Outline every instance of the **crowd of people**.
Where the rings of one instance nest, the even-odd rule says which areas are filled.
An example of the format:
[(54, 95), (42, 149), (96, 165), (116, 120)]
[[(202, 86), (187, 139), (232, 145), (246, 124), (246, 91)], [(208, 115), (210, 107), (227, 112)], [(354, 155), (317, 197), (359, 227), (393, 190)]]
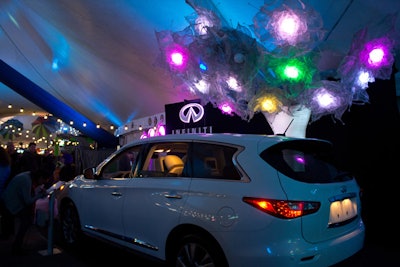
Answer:
[(76, 174), (73, 157), (70, 153), (64, 153), (60, 156), (56, 157), (51, 150), (46, 149), (43, 155), (38, 153), (36, 143), (31, 142), (23, 153), (18, 153), (13, 143), (8, 141), (6, 148), (0, 147), (0, 239), (13, 239), (13, 253), (18, 254), (23, 253), (23, 244), (25, 235), (29, 228), (34, 222), (36, 201), (47, 196), (46, 189), (58, 181), (68, 181), (74, 178)]

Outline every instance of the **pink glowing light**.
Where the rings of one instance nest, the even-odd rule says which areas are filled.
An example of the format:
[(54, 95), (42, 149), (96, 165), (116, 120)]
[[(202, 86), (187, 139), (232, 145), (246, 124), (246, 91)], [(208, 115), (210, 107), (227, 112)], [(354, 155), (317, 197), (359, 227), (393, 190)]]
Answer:
[(159, 125), (161, 126), (158, 126), (157, 132), (159, 136), (163, 136), (166, 135), (166, 130), (164, 125)]
[(379, 64), (383, 59), (384, 55), (384, 51), (380, 48), (375, 48), (377, 49), (373, 49), (369, 54), (369, 63), (374, 64)]
[(178, 52), (173, 52), (170, 57), (171, 58), (171, 62), (175, 65), (179, 66), (183, 65), (184, 61), (184, 58), (182, 53)]
[(156, 136), (156, 132), (154, 128), (150, 128), (147, 133), (147, 134), (149, 137), (153, 137)]
[(174, 47), (169, 49), (167, 49), (167, 61), (169, 64), (173, 69), (182, 70), (186, 68), (188, 59), (188, 53), (185, 48), (177, 46)]
[(231, 106), (229, 104), (225, 103), (221, 105), (220, 104), (219, 108), (223, 113), (228, 114), (232, 114), (233, 110)]

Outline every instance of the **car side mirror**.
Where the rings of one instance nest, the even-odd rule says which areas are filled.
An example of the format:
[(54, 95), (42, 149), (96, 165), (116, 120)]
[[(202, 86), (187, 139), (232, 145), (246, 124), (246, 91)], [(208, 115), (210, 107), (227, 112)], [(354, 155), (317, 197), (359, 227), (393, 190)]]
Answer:
[(95, 168), (91, 167), (92, 168), (88, 168), (84, 169), (83, 174), (86, 179), (94, 179)]

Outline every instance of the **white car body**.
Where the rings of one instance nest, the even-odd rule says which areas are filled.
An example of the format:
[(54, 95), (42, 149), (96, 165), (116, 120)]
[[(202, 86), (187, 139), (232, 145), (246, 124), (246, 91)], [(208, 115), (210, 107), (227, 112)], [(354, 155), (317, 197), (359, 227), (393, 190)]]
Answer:
[[(176, 266), (187, 266), (176, 262), (177, 244), (182, 243), (180, 234), (186, 236), (193, 231), (201, 244), (213, 244), (210, 248), (218, 248), (218, 253), (224, 265), (233, 267), (250, 266), (331, 266), (353, 255), (364, 246), (365, 229), (361, 216), (360, 189), (354, 177), (328, 182), (302, 182), (289, 177), (268, 164), (260, 155), (268, 147), (294, 140), (328, 143), (324, 140), (292, 138), (281, 136), (222, 134), (185, 134), (183, 135), (171, 135), (134, 141), (115, 152), (96, 168), (94, 179), (86, 178), (81, 174), (67, 184), (57, 197), (62, 224), (66, 224), (64, 232), (68, 232), (68, 220), (63, 213), (68, 203), (76, 209), (79, 220), (79, 230), (86, 234), (112, 242), (164, 261), (168, 260)], [(211, 146), (216, 144), (232, 146), (238, 149), (231, 160), (241, 174), (239, 179), (212, 178), (208, 177), (194, 178), (187, 175), (171, 176), (141, 176), (139, 169), (147, 163), (138, 153), (133, 167), (127, 175), (104, 179), (104, 168), (109, 168), (116, 156), (134, 146), (158, 143), (197, 143), (203, 148), (205, 143)], [(315, 204), (317, 212), (294, 218), (279, 218), (261, 211), (243, 200), (246, 198), (256, 198), (280, 200), (305, 201)], [(216, 172), (220, 161), (207, 157)], [(75, 242), (71, 236), (66, 236), (66, 241), (71, 243)], [(210, 266), (219, 266), (217, 260)]]

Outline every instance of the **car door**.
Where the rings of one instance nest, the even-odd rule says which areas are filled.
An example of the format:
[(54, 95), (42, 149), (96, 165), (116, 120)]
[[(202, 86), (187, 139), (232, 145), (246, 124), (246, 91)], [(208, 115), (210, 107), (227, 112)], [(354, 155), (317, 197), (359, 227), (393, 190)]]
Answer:
[(130, 247), (154, 256), (163, 257), (165, 248), (165, 241), (170, 230), (178, 224), (181, 212), (187, 197), (187, 191), (190, 185), (191, 179), (182, 175), (170, 174), (166, 166), (162, 162), (163, 158), (168, 155), (173, 154), (184, 160), (190, 142), (183, 143), (165, 142), (163, 143), (152, 143), (144, 153), (143, 157), (135, 177), (129, 181), (126, 189), (123, 208), (123, 222), (125, 230), (125, 237), (131, 242)]
[(100, 173), (95, 179), (87, 179), (86, 183), (80, 189), (85, 191), (83, 201), (84, 208), (81, 214), (81, 221), (86, 230), (91, 232), (104, 238), (110, 239), (115, 242), (122, 242), (124, 234), (123, 224), (122, 220), (124, 200), (126, 196), (125, 193), (131, 179), (132, 168), (135, 168), (134, 164), (130, 161), (134, 152), (136, 155), (139, 148), (122, 151), (110, 159), (106, 164), (102, 166)]

